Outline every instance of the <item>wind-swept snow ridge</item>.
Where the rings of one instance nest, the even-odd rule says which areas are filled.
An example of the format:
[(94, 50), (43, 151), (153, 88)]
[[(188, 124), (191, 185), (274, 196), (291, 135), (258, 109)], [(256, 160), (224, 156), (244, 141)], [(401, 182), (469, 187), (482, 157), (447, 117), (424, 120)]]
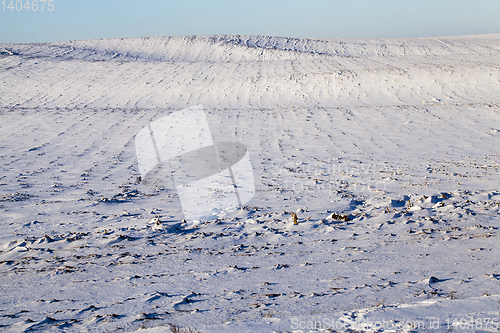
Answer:
[(77, 41), (40, 44), (0, 44), (0, 69), (3, 79), (0, 85), (0, 106), (51, 107), (168, 107), (179, 108), (201, 103), (209, 107), (301, 107), (313, 104), (321, 106), (370, 105), (393, 105), (423, 103), (485, 103), (498, 102), (500, 94), (500, 34), (474, 36), (412, 39), (302, 39), (249, 36), (212, 36), (166, 37)]
[(16, 44), (6, 45), (5, 49), (15, 54), (30, 57), (49, 57), (61, 60), (77, 60), (100, 61), (109, 60), (122, 61), (126, 60), (141, 61), (194, 61), (203, 62), (269, 60), (293, 60), (300, 59), (302, 53), (345, 57), (444, 55), (457, 54), (487, 54), (496, 55), (500, 53), (499, 34), (473, 36), (412, 39), (306, 39), (275, 37), (247, 36), (210, 36), (164, 37), (88, 40), (50, 43), (46, 44)]

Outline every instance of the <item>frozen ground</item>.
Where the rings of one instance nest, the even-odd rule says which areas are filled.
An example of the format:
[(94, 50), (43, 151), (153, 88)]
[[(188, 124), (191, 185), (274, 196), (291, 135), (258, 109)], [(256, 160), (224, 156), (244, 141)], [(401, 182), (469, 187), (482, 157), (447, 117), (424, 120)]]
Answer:
[[(0, 328), (6, 331), (132, 331), (136, 330), (169, 331), (168, 322), (206, 332), (370, 331), (375, 332), (499, 332), (500, 323), (500, 184), (500, 34), (446, 38), (383, 40), (326, 39), (318, 40), (233, 36), (99, 40), (42, 44), (0, 44), (0, 155), (2, 160), (0, 178)], [(185, 226), (178, 197), (172, 191), (152, 190), (138, 180), (134, 135), (151, 122), (177, 110), (202, 103), (215, 141), (237, 141), (248, 146), (254, 170), (256, 194), (244, 209), (194, 228)], [(290, 211), (298, 213), (299, 225), (292, 224)]]

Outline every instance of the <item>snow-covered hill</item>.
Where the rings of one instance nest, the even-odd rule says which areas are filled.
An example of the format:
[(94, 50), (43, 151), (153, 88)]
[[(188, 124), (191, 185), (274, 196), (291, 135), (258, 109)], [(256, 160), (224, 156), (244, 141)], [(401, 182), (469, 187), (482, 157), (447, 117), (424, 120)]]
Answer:
[(331, 39), (314, 40), (235, 36), (221, 37), (181, 37), (65, 42), (47, 44), (1, 45), (3, 79), (0, 88), (0, 106), (47, 107), (70, 107), (182, 108), (188, 105), (202, 104), (208, 107), (290, 107), (416, 104), (437, 101), (455, 103), (498, 101), (500, 92), (498, 60), (500, 56), (500, 35), (468, 37), (387, 40)]
[[(195, 327), (204, 332), (255, 332), (326, 331), (332, 323), (336, 330), (423, 332), (449, 331), (500, 331), (499, 209), (500, 205), (500, 34), (493, 35), (414, 39), (299, 39), (239, 36), (181, 37), (76, 41), (44, 44), (0, 44), (0, 230), (0, 328), (7, 331), (130, 331), (146, 328), (168, 332), (168, 323)], [(203, 104), (214, 142), (240, 142), (248, 148), (253, 166), (256, 190), (254, 198), (242, 209), (192, 228), (185, 224), (177, 194), (149, 188), (140, 182), (134, 138), (143, 127), (182, 108)], [(291, 211), (298, 214), (298, 225), (291, 221)], [(384, 320), (379, 328), (373, 323)]]

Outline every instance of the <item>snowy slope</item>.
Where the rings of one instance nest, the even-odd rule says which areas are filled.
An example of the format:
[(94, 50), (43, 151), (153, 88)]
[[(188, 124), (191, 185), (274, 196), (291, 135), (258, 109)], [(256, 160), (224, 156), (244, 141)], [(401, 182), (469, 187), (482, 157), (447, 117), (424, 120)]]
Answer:
[[(7, 331), (131, 331), (153, 327), (152, 331), (169, 331), (168, 322), (206, 332), (327, 331), (329, 323), (337, 324), (336, 330), (426, 332), (442, 330), (499, 332), (500, 320), (499, 214), (500, 197), (500, 34), (492, 35), (415, 39), (296, 39), (240, 36), (182, 37), (77, 41), (45, 44), (0, 44), (0, 228), (0, 328)], [(241, 142), (250, 149), (257, 193), (244, 209), (193, 228), (184, 224), (179, 199), (173, 192), (152, 190), (140, 182), (134, 140), (137, 132), (154, 120), (196, 104), (203, 104), (214, 141)], [(390, 322), (394, 326), (375, 327), (376, 320)], [(299, 225), (291, 223), (291, 212), (298, 213)]]
[(202, 104), (208, 107), (287, 107), (416, 104), (439, 100), (443, 102), (497, 102), (500, 90), (498, 59), (500, 55), (500, 34), (487, 36), (398, 40), (307, 40), (236, 36), (226, 37), (187, 37), (86, 41), (44, 44), (3, 45), (0, 50), (3, 55), (1, 71), (3, 78), (0, 88), (0, 106), (47, 107), (72, 107), (182, 108), (188, 105)]

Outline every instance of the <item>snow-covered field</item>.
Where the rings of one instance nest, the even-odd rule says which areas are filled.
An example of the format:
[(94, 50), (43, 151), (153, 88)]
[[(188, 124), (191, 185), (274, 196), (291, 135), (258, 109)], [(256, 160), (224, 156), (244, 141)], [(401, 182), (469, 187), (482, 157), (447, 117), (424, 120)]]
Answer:
[[(0, 229), (0, 329), (6, 331), (170, 331), (169, 323), (206, 332), (293, 332), (306, 331), (437, 332), (500, 332), (500, 34), (475, 36), (413, 39), (293, 39), (269, 37), (223, 36), (98, 40), (36, 44), (0, 44)], [(140, 181), (134, 136), (149, 123), (184, 108), (202, 104), (214, 141), (240, 142), (248, 148), (253, 166), (256, 191), (253, 199), (240, 210), (193, 227), (184, 222), (179, 197), (172, 191), (152, 189)], [(291, 212), (298, 213), (298, 224), (292, 223)]]

